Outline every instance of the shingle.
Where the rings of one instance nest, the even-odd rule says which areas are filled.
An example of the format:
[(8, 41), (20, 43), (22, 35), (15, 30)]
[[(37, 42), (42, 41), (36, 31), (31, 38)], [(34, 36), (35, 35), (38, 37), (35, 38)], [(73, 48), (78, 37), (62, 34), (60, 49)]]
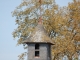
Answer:
[(42, 24), (38, 24), (35, 28), (35, 29), (32, 34), (31, 34), (29, 38), (28, 38), (24, 41), (22, 42), (25, 43), (48, 43), (53, 44), (51, 39), (46, 32)]

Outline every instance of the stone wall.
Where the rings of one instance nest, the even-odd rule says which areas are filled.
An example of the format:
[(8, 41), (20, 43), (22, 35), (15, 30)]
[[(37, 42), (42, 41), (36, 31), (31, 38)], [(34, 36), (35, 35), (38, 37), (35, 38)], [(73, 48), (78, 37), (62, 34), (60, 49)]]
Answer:
[(39, 57), (36, 58), (35, 55), (35, 44), (28, 44), (28, 60), (51, 60), (51, 50), (49, 49), (51, 49), (49, 44), (39, 44)]

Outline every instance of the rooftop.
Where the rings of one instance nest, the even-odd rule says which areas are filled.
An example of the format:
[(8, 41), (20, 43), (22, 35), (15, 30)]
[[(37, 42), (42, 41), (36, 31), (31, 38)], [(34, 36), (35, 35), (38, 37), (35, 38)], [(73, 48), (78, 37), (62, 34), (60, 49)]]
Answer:
[(35, 29), (31, 35), (30, 36), (30, 37), (25, 40), (24, 43), (48, 43), (53, 44), (51, 38), (49, 37), (42, 24), (38, 24), (35, 28)]

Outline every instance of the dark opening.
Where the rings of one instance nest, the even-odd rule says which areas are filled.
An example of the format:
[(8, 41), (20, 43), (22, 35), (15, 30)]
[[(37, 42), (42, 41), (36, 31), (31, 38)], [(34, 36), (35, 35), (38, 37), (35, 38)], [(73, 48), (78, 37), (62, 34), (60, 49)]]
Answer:
[(35, 49), (39, 49), (39, 44), (35, 44)]
[(38, 58), (39, 56), (39, 44), (35, 44), (35, 57)]
[(35, 57), (39, 57), (39, 51), (35, 51)]

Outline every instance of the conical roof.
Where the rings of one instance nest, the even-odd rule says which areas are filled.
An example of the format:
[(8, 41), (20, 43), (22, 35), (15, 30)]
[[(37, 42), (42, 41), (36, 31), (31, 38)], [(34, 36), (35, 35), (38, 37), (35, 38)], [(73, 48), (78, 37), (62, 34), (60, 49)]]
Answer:
[(22, 43), (48, 43), (53, 44), (50, 37), (49, 37), (44, 28), (42, 24), (38, 24), (35, 28), (35, 29), (32, 34), (31, 34), (29, 38), (28, 38)]

